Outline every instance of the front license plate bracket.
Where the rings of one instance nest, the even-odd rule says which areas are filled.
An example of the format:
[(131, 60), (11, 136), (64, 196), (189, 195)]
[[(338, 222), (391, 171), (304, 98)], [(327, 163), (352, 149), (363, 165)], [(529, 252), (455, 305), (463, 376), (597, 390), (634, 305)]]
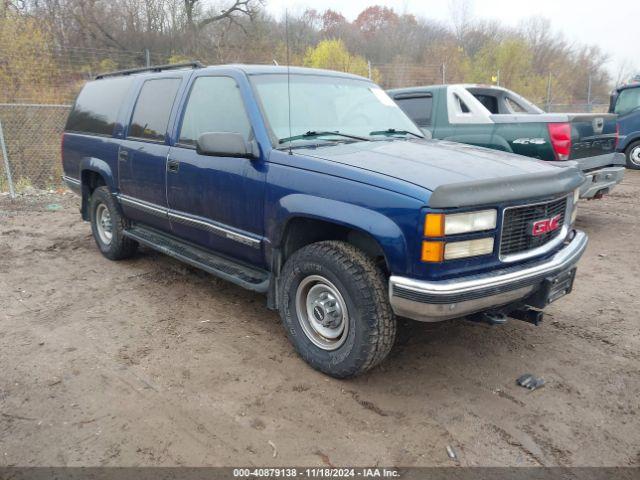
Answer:
[(545, 278), (539, 290), (530, 297), (527, 301), (527, 305), (535, 308), (542, 309), (551, 303), (568, 294), (571, 293), (577, 269), (573, 268), (554, 276)]

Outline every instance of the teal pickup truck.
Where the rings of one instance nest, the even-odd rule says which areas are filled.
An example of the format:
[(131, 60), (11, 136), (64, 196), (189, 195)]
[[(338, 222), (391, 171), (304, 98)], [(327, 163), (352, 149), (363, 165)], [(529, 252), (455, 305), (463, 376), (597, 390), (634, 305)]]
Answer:
[(580, 190), (580, 197), (586, 199), (598, 198), (607, 193), (622, 180), (625, 168), (625, 156), (617, 152), (618, 134), (616, 123), (616, 115), (595, 113), (583, 114), (557, 113), (546, 113), (521, 96), (504, 88), (484, 85), (459, 84), (418, 87), (390, 90), (389, 94), (428, 137), (489, 148), (554, 162), (560, 165), (577, 164), (587, 178)]

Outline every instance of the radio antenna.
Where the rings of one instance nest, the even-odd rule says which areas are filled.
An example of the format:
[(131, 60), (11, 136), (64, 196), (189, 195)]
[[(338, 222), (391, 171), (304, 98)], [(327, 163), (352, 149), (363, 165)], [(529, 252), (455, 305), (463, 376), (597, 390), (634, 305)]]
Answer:
[(285, 9), (285, 25), (286, 47), (287, 76), (287, 84), (288, 106), (288, 116), (289, 138), (290, 136), (289, 145), (289, 155), (293, 155), (291, 145), (292, 130), (291, 119), (291, 99), (290, 76), (290, 57), (289, 34), (288, 9)]

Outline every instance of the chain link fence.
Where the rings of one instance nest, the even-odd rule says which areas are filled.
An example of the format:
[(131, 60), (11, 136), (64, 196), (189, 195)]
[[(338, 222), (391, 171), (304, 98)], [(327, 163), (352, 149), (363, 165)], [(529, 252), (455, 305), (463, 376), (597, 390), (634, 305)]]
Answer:
[(143, 67), (149, 64), (162, 64), (173, 60), (166, 54), (147, 52), (127, 52), (107, 49), (42, 47), (25, 46), (18, 48), (6, 39), (0, 42), (0, 128), (0, 192), (19, 194), (35, 190), (49, 190), (63, 187), (60, 151), (61, 137), (68, 114), (75, 97), (85, 83), (99, 73), (120, 69)]
[(609, 109), (609, 104), (597, 103), (577, 103), (575, 104), (559, 104), (539, 105), (549, 113), (607, 113)]
[(60, 154), (60, 143), (62, 133), (71, 105), (57, 104), (31, 104), (17, 103), (15, 104), (0, 104), (0, 148), (0, 185), (0, 191), (8, 191), (12, 193), (23, 193), (33, 189), (55, 189), (61, 186), (62, 168)]
[(446, 65), (414, 65), (392, 64), (376, 64), (372, 66), (373, 79), (386, 89), (399, 88), (420, 85), (428, 85), (441, 84), (446, 82)]

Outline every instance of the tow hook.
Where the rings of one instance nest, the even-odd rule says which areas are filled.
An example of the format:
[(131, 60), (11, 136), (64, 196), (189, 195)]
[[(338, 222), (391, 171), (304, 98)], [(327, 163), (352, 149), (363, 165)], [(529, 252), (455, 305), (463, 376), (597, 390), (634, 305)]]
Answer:
[(542, 311), (529, 308), (525, 308), (521, 309), (515, 310), (509, 313), (509, 317), (529, 323), (538, 326), (543, 320), (544, 313)]
[(472, 315), (468, 319), (474, 322), (481, 323), (485, 323), (491, 325), (504, 325), (507, 321), (507, 317), (504, 313), (498, 312), (485, 312)]

